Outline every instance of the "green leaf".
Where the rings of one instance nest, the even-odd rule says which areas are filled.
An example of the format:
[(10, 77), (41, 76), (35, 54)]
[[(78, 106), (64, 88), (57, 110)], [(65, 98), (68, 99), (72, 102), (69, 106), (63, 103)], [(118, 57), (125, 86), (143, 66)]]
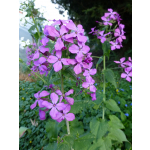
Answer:
[(105, 101), (105, 103), (107, 108), (113, 111), (117, 112), (121, 112), (120, 108), (119, 107), (115, 101), (111, 99), (107, 101)]
[(30, 33), (32, 33), (33, 29), (34, 31), (36, 27), (36, 25), (33, 25), (33, 27), (32, 25), (28, 31)]
[(110, 120), (108, 124), (109, 124), (110, 127), (115, 128), (124, 129), (124, 126), (119, 119), (119, 118), (114, 115), (109, 115)]
[(110, 50), (111, 52), (110, 47), (110, 43), (108, 41), (104, 41), (106, 42), (102, 43), (102, 48), (105, 56), (106, 55), (108, 58), (109, 60)]
[(23, 61), (20, 57), (19, 59), (19, 62), (22, 63), (23, 63)]
[(98, 141), (100, 144), (100, 149), (98, 150), (111, 150), (112, 142), (111, 144), (111, 139), (108, 137), (107, 136), (104, 140), (102, 139), (99, 141)]
[(105, 71), (104, 69), (104, 74), (106, 78), (107, 81), (111, 83), (115, 86), (116, 89), (117, 87), (117, 86), (114, 74), (112, 70), (110, 69), (106, 69)]
[(103, 138), (97, 139), (99, 140), (95, 143), (93, 143), (93, 145), (87, 150), (111, 150), (112, 142), (111, 144), (111, 139), (107, 136), (106, 138), (102, 139)]
[[(70, 150), (70, 146), (69, 143), (65, 142), (67, 141), (62, 141), (64, 142), (58, 144), (57, 149), (58, 150)], [(54, 149), (50, 149), (48, 150), (52, 150)]]
[(105, 135), (108, 130), (108, 123), (104, 121), (106, 120), (99, 121), (95, 119), (97, 118), (93, 118), (90, 123), (90, 127), (92, 134), (94, 134), (95, 135), (97, 139), (101, 138)]
[(30, 133), (31, 131), (31, 130), (25, 127), (20, 127), (19, 130), (19, 138), (21, 138), (24, 134), (27, 129)]
[(103, 57), (100, 57), (96, 65), (96, 70), (98, 66), (103, 60)]
[(83, 111), (83, 105), (82, 107), (83, 102), (81, 101), (79, 102), (74, 102), (74, 103), (71, 107), (70, 113), (72, 113), (76, 114), (80, 112), (82, 109)]
[(44, 150), (56, 150), (57, 146), (57, 145), (56, 141), (55, 143), (49, 143), (46, 147), (45, 145)]
[(88, 134), (85, 134), (81, 136), (77, 139), (74, 141), (73, 149), (74, 148), (76, 150), (87, 150), (89, 146), (90, 146), (92, 142), (95, 138), (91, 133), (86, 133)]
[(63, 141), (67, 141), (65, 142), (69, 143), (70, 147), (72, 147), (74, 143), (75, 137), (76, 136), (70, 135), (66, 135), (63, 139)]
[(124, 113), (122, 111), (121, 114), (121, 120), (124, 121), (126, 120), (126, 117)]
[(36, 40), (36, 44), (38, 42), (39, 36), (37, 31), (33, 36), (34, 36)]
[(113, 139), (111, 140), (116, 140), (121, 143), (124, 141), (128, 141), (126, 138), (126, 137), (123, 131), (119, 129), (115, 128), (109, 128), (110, 133), (108, 134), (109, 138)]
[(46, 128), (45, 126), (47, 134), (47, 135), (49, 139), (53, 138), (57, 138), (58, 134), (58, 130), (57, 125), (58, 127), (58, 122), (55, 121), (51, 119), (52, 120), (49, 120), (46, 124)]
[(34, 19), (39, 20), (41, 21), (46, 20), (46, 19), (42, 17), (39, 17)]

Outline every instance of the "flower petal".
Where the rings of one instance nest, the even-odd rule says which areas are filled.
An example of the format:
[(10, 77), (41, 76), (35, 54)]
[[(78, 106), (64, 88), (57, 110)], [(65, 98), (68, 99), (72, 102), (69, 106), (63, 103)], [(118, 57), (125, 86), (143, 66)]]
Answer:
[(49, 56), (50, 57), (46, 60), (50, 63), (54, 63), (59, 59), (55, 56), (51, 56), (53, 55)]
[(82, 87), (87, 88), (88, 88), (89, 84), (88, 82), (83, 82), (82, 85)]
[(62, 38), (58, 38), (55, 45), (55, 50), (61, 50), (64, 46), (64, 44), (61, 39)]
[(75, 104), (74, 103), (74, 99), (69, 97), (65, 97), (66, 101), (71, 105)]
[(49, 109), (51, 109), (53, 106), (53, 104), (47, 101), (43, 101), (42, 104), (43, 106)]
[(54, 93), (51, 93), (50, 97), (52, 101), (53, 104), (56, 104), (58, 100), (58, 95)]
[(62, 103), (58, 103), (56, 106), (57, 109), (60, 110), (60, 111), (65, 109), (66, 108), (66, 104)]
[(38, 100), (37, 100), (29, 107), (32, 109), (34, 109), (36, 107)]
[(90, 86), (90, 91), (92, 92), (96, 92), (97, 88), (96, 90), (96, 87), (93, 85)]
[(126, 73), (122, 73), (121, 76), (121, 78), (126, 78), (127, 74)]
[(71, 121), (73, 121), (75, 119), (75, 115), (73, 113), (69, 113), (65, 115), (66, 120)]
[(90, 69), (90, 75), (92, 75), (96, 74), (97, 70), (95, 69)]
[(74, 54), (79, 52), (79, 47), (76, 45), (74, 44), (69, 47), (69, 51)]
[(51, 113), (49, 113), (53, 120), (54, 118), (54, 120), (57, 119), (57, 114), (59, 113), (55, 107), (53, 107), (50, 112)]
[(85, 54), (89, 52), (90, 51), (90, 47), (86, 45), (84, 45), (82, 49), (82, 52)]
[(73, 94), (74, 90), (72, 89), (69, 90), (69, 91), (65, 93), (65, 96), (67, 96), (71, 94)]
[(46, 118), (46, 113), (40, 109), (39, 110), (39, 114), (40, 120), (45, 120)]
[(54, 67), (54, 71), (57, 72), (61, 70), (62, 68), (62, 62), (61, 61), (57, 61), (53, 66)]
[(55, 94), (62, 95), (62, 92), (61, 91), (57, 89), (55, 92), (57, 93)]
[(51, 94), (46, 91), (43, 91), (41, 92), (39, 97), (44, 97), (50, 95), (48, 94)]
[(76, 74), (80, 74), (82, 71), (81, 66), (82, 65), (78, 64), (74, 67), (74, 71)]
[(69, 112), (71, 108), (72, 107), (68, 104), (67, 103), (65, 110), (64, 108), (63, 113), (65, 113), (65, 114)]

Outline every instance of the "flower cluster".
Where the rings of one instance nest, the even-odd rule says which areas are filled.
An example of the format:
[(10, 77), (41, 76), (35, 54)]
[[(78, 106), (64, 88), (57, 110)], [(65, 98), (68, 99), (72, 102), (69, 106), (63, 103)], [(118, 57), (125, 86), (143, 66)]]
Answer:
[(123, 68), (124, 68), (124, 70), (125, 72), (121, 74), (121, 78), (126, 78), (127, 81), (131, 82), (132, 72), (132, 61), (130, 56), (126, 62), (123, 61), (125, 61), (125, 57), (124, 57), (119, 60), (121, 61), (113, 61), (118, 64)]
[[(65, 119), (69, 121), (71, 121), (75, 119), (75, 115), (72, 113), (67, 113), (70, 111), (71, 107), (72, 106), (69, 106), (74, 104), (74, 99), (70, 97), (67, 97), (71, 94), (73, 94), (74, 90), (72, 89), (70, 90), (64, 94), (59, 90), (55, 90), (57, 91), (51, 93), (51, 95), (49, 92), (45, 91), (40, 92), (40, 91), (35, 94), (34, 95), (35, 99), (36, 97), (36, 101), (29, 107), (32, 109), (34, 109), (38, 102), (39, 107), (42, 108), (46, 107), (46, 109), (44, 110), (39, 109), (39, 114), (40, 120), (45, 120), (46, 118), (46, 111), (49, 111), (50, 109), (49, 115), (50, 115), (52, 119), (57, 120), (55, 121), (60, 122)], [(67, 103), (62, 102), (63, 99), (65, 99)], [(50, 101), (49, 98), (44, 98), (50, 95)]]
[[(109, 40), (109, 42), (111, 45), (111, 50), (119, 49), (124, 46), (122, 46), (122, 41), (127, 38), (126, 37), (124, 34), (125, 33), (124, 30), (125, 25), (121, 24), (120, 21), (121, 20), (122, 20), (117, 12), (113, 12), (113, 10), (112, 9), (108, 9), (108, 12), (104, 14), (105, 15), (100, 18), (104, 21), (102, 22), (95, 21), (101, 25), (105, 26), (106, 27), (105, 30), (101, 31), (99, 30), (95, 30), (96, 27), (92, 28), (91, 27), (91, 32), (89, 32), (89, 34), (93, 33), (93, 35), (96, 35), (98, 39), (102, 40), (101, 41), (101, 43), (103, 43), (107, 40)], [(108, 27), (112, 28), (113, 24), (115, 25), (113, 29), (109, 31), (113, 31), (111, 32), (107, 32)], [(116, 25), (114, 24), (117, 23)], [(106, 32), (108, 33), (105, 33)]]
[[(72, 20), (53, 20), (53, 24), (44, 26), (44, 36), (40, 42), (43, 44), (33, 51), (35, 52), (31, 54), (30, 61), (32, 60), (33, 64), (32, 71), (47, 75), (49, 71), (53, 67), (55, 72), (59, 72), (64, 66), (68, 66), (73, 69), (76, 76), (82, 73), (85, 78), (86, 79), (80, 80), (82, 82), (82, 87), (90, 90), (90, 94), (92, 98), (92, 100), (96, 100), (96, 87), (94, 86), (95, 80), (90, 76), (96, 74), (97, 70), (92, 68), (93, 63), (91, 55), (89, 46), (85, 45), (87, 38), (84, 34), (84, 30), (82, 25), (75, 25)], [(73, 88), (66, 93), (64, 93), (58, 89), (54, 90), (54, 88), (51, 94), (46, 91), (36, 93), (35, 97), (38, 99), (31, 105), (31, 109), (35, 108), (37, 101), (40, 108), (44, 107), (48, 108), (44, 111), (40, 110), (39, 112), (40, 120), (45, 119), (45, 111), (50, 110), (50, 114), (51, 118), (60, 122), (65, 118), (69, 121), (74, 120), (74, 114), (68, 112), (70, 111), (71, 107), (74, 103), (74, 99), (67, 96), (73, 93)], [(47, 46), (50, 41), (55, 41), (54, 47), (50, 52)], [(43, 99), (42, 97), (50, 95), (51, 101), (48, 99)], [(63, 98), (67, 103), (62, 102)], [(70, 59), (70, 55), (75, 57), (71, 58)], [(59, 99), (59, 103), (57, 103), (58, 101)]]

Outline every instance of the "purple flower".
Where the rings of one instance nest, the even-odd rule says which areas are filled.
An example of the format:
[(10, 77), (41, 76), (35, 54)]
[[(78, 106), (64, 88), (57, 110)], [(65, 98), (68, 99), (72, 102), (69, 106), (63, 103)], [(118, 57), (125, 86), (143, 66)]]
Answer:
[(34, 96), (37, 100), (29, 107), (32, 109), (34, 109), (36, 106), (38, 101), (39, 107), (43, 108), (44, 106), (42, 104), (43, 100), (44, 101), (42, 97), (49, 96), (47, 95), (51, 94), (46, 91), (42, 91), (40, 94), (40, 91), (35, 94), (34, 95)]
[(110, 41), (110, 44), (113, 44), (111, 46), (111, 50), (120, 49), (121, 46), (120, 45), (118, 40), (114, 41), (116, 42)]
[(125, 57), (124, 57), (119, 60), (121, 61), (114, 61), (115, 63), (119, 63), (120, 64), (122, 68), (123, 68), (127, 67), (124, 65), (127, 64), (123, 61), (125, 61)]
[(118, 13), (114, 12), (113, 13), (113, 9), (109, 9), (107, 10), (111, 13), (105, 13), (105, 15), (103, 16), (111, 18), (115, 20), (116, 19), (115, 15)]
[(60, 102), (61, 102), (63, 98), (71, 105), (75, 104), (74, 103), (74, 99), (70, 97), (67, 97), (68, 95), (73, 94), (74, 90), (72, 89), (69, 90), (69, 91), (64, 94), (61, 94), (63, 93), (59, 90), (54, 91), (59, 95), (61, 96), (60, 99), (59, 103)]
[(96, 93), (91, 93), (92, 101), (96, 100)]
[(46, 46), (46, 45), (49, 41), (50, 40), (46, 37), (44, 37), (44, 39), (43, 37), (41, 41), (40, 42), (44, 45), (42, 46)]
[(59, 109), (60, 111), (64, 109), (65, 109), (66, 105), (67, 104), (62, 103), (58, 103), (57, 105), (58, 99), (58, 95), (54, 93), (51, 93), (50, 97), (52, 101), (52, 103), (51, 103), (47, 101), (43, 101), (42, 104), (44, 106), (49, 109), (51, 109), (50, 113), (49, 113), (52, 118), (52, 119), (56, 119), (56, 117)]
[(104, 16), (100, 18), (105, 22), (102, 24), (107, 25), (113, 26), (112, 25), (112, 23), (108, 22), (112, 19), (108, 18), (107, 18)]
[(66, 108), (64, 109), (62, 113), (60, 111), (57, 115), (57, 120), (55, 121), (60, 122), (65, 119), (69, 121), (73, 121), (75, 119), (75, 115), (72, 113), (67, 113), (70, 111), (71, 107), (69, 104), (68, 104)]
[(87, 54), (90, 50), (89, 46), (85, 45), (78, 47), (78, 46), (74, 44), (69, 47), (69, 51), (74, 54), (77, 54), (76, 59), (80, 61), (82, 61), (82, 57), (85, 56), (82, 54)]
[(38, 69), (41, 71), (46, 71), (47, 69), (48, 68), (44, 65), (42, 64), (46, 62), (46, 58), (44, 57), (40, 57), (40, 59), (36, 61), (34, 61), (34, 65), (40, 68)]
[(125, 70), (125, 71), (126, 72), (121, 74), (121, 78), (126, 78), (127, 81), (131, 82), (131, 78), (129, 77), (132, 77), (132, 72), (129, 72)]
[(95, 27), (93, 28), (91, 28), (91, 32), (89, 32), (89, 34), (93, 33), (95, 28), (97, 28)]
[(61, 58), (62, 54), (62, 52), (60, 51), (56, 51), (56, 56), (51, 56), (53, 55), (49, 56), (50, 57), (46, 60), (50, 63), (55, 63), (53, 65), (55, 72), (57, 72), (61, 70), (62, 68), (62, 63), (65, 65), (69, 65), (67, 61), (67, 59), (63, 58)]
[(83, 76), (88, 76), (96, 74), (97, 70), (95, 69), (91, 69), (91, 68), (93, 64), (93, 62), (91, 62), (88, 67), (88, 70), (85, 70), (84, 74), (83, 72)]
[(70, 22), (66, 24), (66, 27), (71, 30), (72, 30), (76, 31), (69, 34), (66, 34), (65, 37), (67, 39), (75, 37), (77, 37), (78, 41), (85, 43), (87, 40), (86, 36), (83, 36), (84, 29), (83, 29), (82, 25), (79, 24), (76, 28), (76, 26), (73, 22), (72, 19)]
[(45, 120), (46, 118), (46, 114), (44, 110), (43, 112), (40, 108), (39, 110), (39, 114), (40, 120)]
[(124, 36), (124, 31), (122, 34), (119, 28), (115, 29), (115, 31), (114, 36), (117, 37), (117, 38), (120, 43), (124, 40), (121, 39), (126, 39), (126, 36)]
[(108, 34), (104, 34), (104, 31), (100, 31), (99, 33), (101, 36), (96, 37), (99, 39), (101, 39), (101, 43), (104, 43), (106, 40), (105, 36)]
[(87, 88), (89, 88), (91, 92), (96, 92), (97, 89), (96, 88), (93, 84), (96, 82), (91, 78), (93, 77), (89, 76), (87, 77), (86, 78), (86, 82), (83, 82), (82, 87)]

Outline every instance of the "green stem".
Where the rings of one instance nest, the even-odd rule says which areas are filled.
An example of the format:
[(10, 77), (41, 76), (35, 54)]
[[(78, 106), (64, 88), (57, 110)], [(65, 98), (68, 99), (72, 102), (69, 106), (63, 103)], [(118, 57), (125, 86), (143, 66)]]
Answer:
[[(41, 41), (41, 38), (39, 30), (37, 26), (36, 27), (37, 31), (40, 39)], [(31, 11), (32, 18), (35, 25), (36, 25), (35, 19), (34, 18), (32, 13)]]
[[(102, 76), (104, 77), (103, 88), (103, 100), (105, 103), (105, 74)], [(106, 67), (105, 58), (105, 54), (103, 57), (103, 69), (104, 67), (103, 71), (105, 72)], [(104, 120), (105, 116), (105, 108), (103, 106), (103, 117), (102, 117)]]
[(102, 57), (95, 56), (91, 56), (96, 58), (100, 58)]
[[(64, 93), (64, 89), (63, 82), (63, 78), (62, 69), (61, 71), (61, 88), (63, 95)], [(69, 121), (66, 120), (67, 132), (69, 134), (70, 134)]]
[[(47, 83), (44, 79), (39, 76), (35, 71), (34, 74), (38, 77), (45, 83)], [(23, 61), (22, 64), (26, 65)], [(28, 66), (27, 67), (32, 71)]]

